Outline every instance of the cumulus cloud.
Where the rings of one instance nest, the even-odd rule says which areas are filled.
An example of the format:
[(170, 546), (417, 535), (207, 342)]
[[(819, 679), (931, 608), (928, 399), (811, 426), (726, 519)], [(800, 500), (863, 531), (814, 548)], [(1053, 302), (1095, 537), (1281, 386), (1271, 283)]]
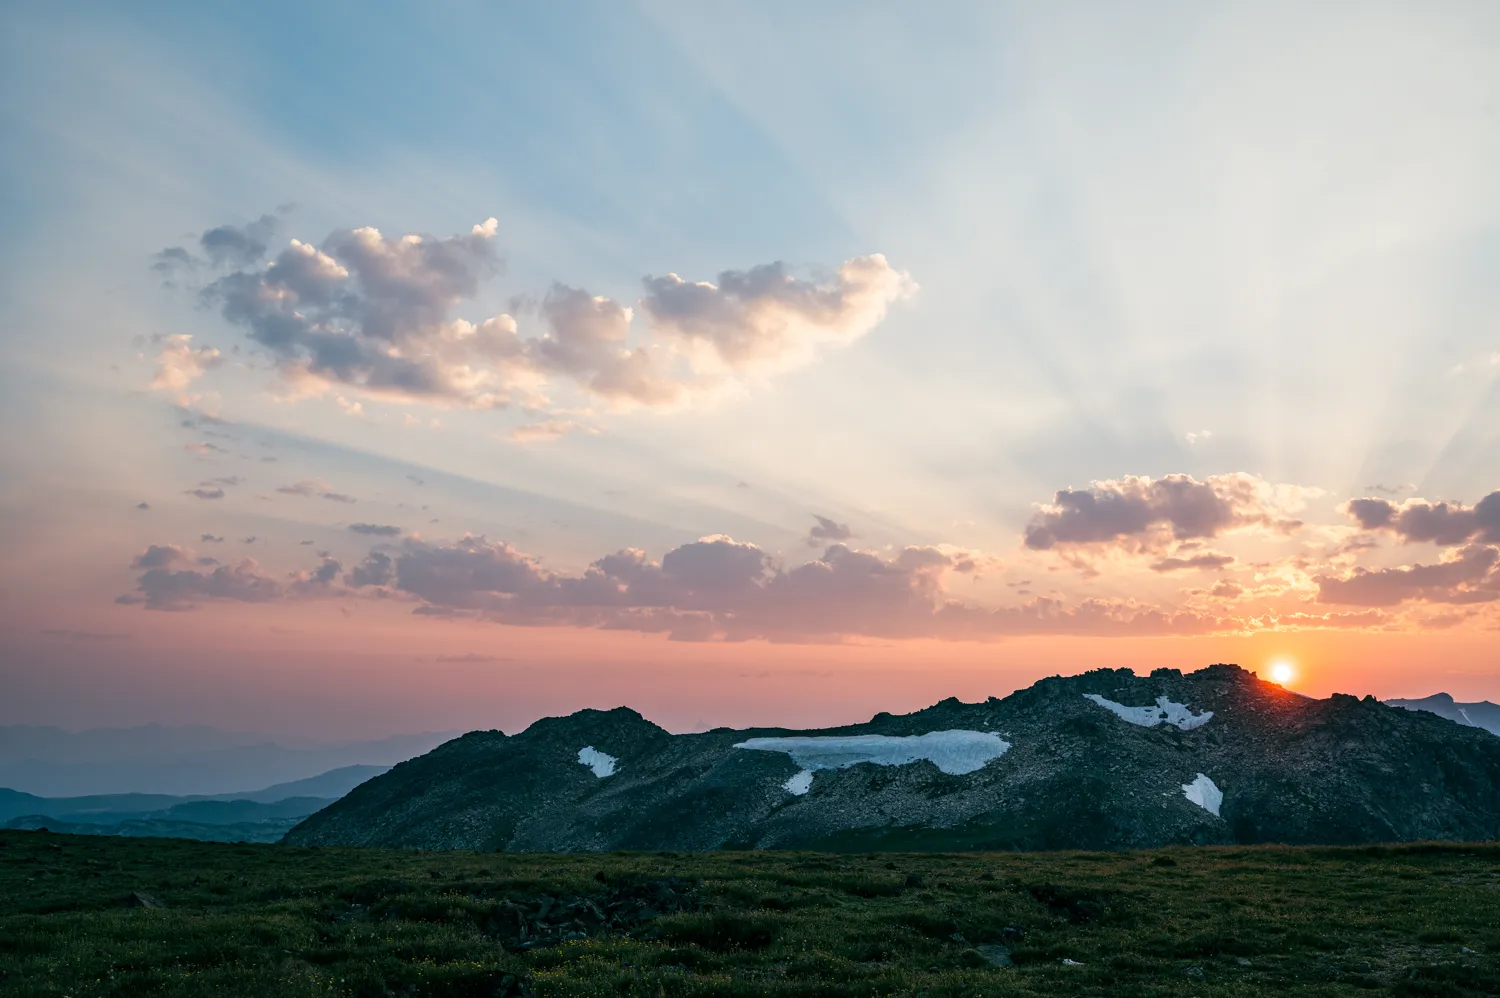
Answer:
[(132, 567), (141, 571), (134, 592), (118, 597), (116, 603), (141, 605), (150, 610), (191, 610), (199, 600), (221, 600), (259, 603), (275, 600), (283, 595), (284, 587), (277, 581), (261, 573), (254, 559), (245, 559), (234, 565), (223, 565), (202, 571), (182, 566), (203, 564), (189, 550), (173, 545), (152, 545), (133, 560)]
[(819, 547), (831, 543), (837, 543), (849, 540), (854, 536), (849, 526), (820, 515), (814, 513), (815, 524), (810, 528), (805, 541), (809, 547)]
[(914, 545), (891, 554), (858, 551), (834, 543), (817, 559), (795, 566), (780, 565), (758, 546), (717, 534), (671, 549), (655, 562), (639, 549), (625, 549), (598, 559), (579, 575), (553, 573), (509, 544), (472, 536), (448, 545), (408, 538), (395, 548), (375, 550), (344, 579), (354, 588), (379, 587), (385, 592), (421, 601), (416, 612), (436, 616), (470, 616), (516, 625), (564, 625), (667, 633), (682, 640), (825, 640), (842, 636), (990, 638), (1012, 634), (1055, 633), (1109, 634), (1198, 633), (1218, 626), (1217, 618), (1192, 612), (1167, 612), (1137, 604), (1090, 601), (1075, 607), (1041, 599), (1013, 609), (987, 610), (963, 606), (948, 598), (942, 584), (948, 571), (974, 571), (974, 556)]
[(353, 523), (348, 526), (349, 530), (355, 533), (370, 536), (394, 537), (402, 534), (402, 530), (399, 526), (365, 523)]
[(1374, 569), (1360, 567), (1343, 577), (1319, 576), (1317, 600), (1322, 603), (1378, 607), (1393, 606), (1409, 600), (1449, 604), (1485, 603), (1500, 600), (1500, 548), (1471, 545), (1454, 552), (1438, 563)]
[[(1386, 626), (1380, 613), (1295, 613), (1244, 619), (1190, 607), (1160, 607), (1132, 600), (1034, 597), (1012, 606), (980, 607), (955, 597), (946, 586), (951, 575), (976, 572), (981, 555), (922, 545), (875, 553), (835, 542), (809, 561), (787, 565), (752, 543), (714, 534), (672, 548), (655, 560), (641, 549), (625, 548), (598, 558), (580, 572), (558, 572), (508, 543), (471, 535), (446, 544), (411, 536), (375, 547), (348, 569), (325, 553), (317, 567), (275, 580), (249, 560), (207, 571), (194, 569), (192, 552), (170, 545), (152, 546), (137, 557), (138, 589), (120, 600), (154, 609), (187, 609), (200, 600), (266, 601), (353, 595), (405, 601), (421, 616), (477, 619), (518, 626), (566, 626), (662, 633), (679, 640), (828, 641), (849, 637), (987, 640), (1022, 635), (1061, 634), (1102, 636), (1191, 635), (1282, 628)], [(1246, 591), (1226, 579), (1200, 594), (1231, 601)], [(384, 538), (386, 531), (359, 529), (380, 525), (358, 524), (352, 531)], [(1443, 581), (1423, 578), (1412, 584), (1425, 591)], [(1468, 577), (1482, 579), (1493, 558)]]
[(540, 311), (550, 330), (545, 337), (526, 343), (526, 351), (540, 369), (567, 375), (606, 400), (651, 405), (671, 405), (681, 398), (686, 388), (664, 371), (664, 358), (647, 347), (628, 348), (625, 344), (634, 310), (608, 298), (591, 296), (584, 290), (556, 284), (541, 303)]
[(1436, 502), (1415, 498), (1396, 503), (1384, 498), (1356, 498), (1343, 505), (1342, 510), (1364, 530), (1390, 532), (1406, 543), (1429, 542), (1442, 546), (1457, 546), (1473, 541), (1500, 545), (1500, 489), (1488, 494), (1471, 508), (1460, 503)]
[(696, 358), (711, 358), (715, 365), (735, 372), (780, 370), (807, 362), (823, 347), (848, 344), (864, 335), (883, 319), (891, 303), (911, 295), (918, 289), (908, 274), (892, 267), (883, 255), (875, 254), (846, 260), (827, 281), (810, 281), (794, 277), (783, 262), (720, 273), (716, 283), (690, 282), (674, 274), (644, 279), (646, 294), (640, 303), (658, 333), (675, 340)]
[(210, 347), (195, 348), (191, 345), (192, 335), (171, 335), (164, 338), (164, 347), (156, 358), (158, 366), (150, 385), (151, 389), (182, 393), (208, 370), (219, 366), (224, 361), (218, 349)]
[[(372, 227), (337, 230), (317, 244), (294, 239), (262, 266), (274, 220), (268, 217), (249, 227), (211, 229), (200, 242), (211, 263), (234, 268), (201, 287), (201, 295), (272, 357), (288, 390), (297, 395), (335, 393), (346, 411), (357, 415), (359, 404), (343, 394), (355, 391), (389, 399), (488, 409), (519, 400), (536, 409), (548, 403), (543, 389), (559, 381), (614, 406), (672, 406), (694, 392), (722, 385), (726, 373), (760, 372), (803, 364), (825, 346), (847, 343), (865, 334), (883, 318), (890, 304), (916, 290), (909, 277), (878, 255), (846, 260), (827, 281), (797, 278), (781, 262), (719, 274), (718, 283), (689, 282), (675, 275), (646, 279), (641, 306), (651, 335), (649, 341), (629, 343), (636, 307), (559, 283), (538, 304), (541, 335), (522, 336), (514, 315), (500, 314), (474, 321), (453, 315), (499, 267), (495, 218), (455, 236), (387, 235)], [(158, 256), (157, 268), (172, 268), (187, 252), (175, 247)]]
[(1170, 475), (1156, 479), (1140, 476), (1093, 482), (1090, 488), (1058, 490), (1050, 504), (1040, 506), (1024, 532), (1025, 547), (1035, 550), (1115, 545), (1136, 551), (1161, 552), (1174, 541), (1213, 538), (1234, 530), (1257, 526), (1290, 532), (1302, 524), (1291, 517), (1316, 490), (1269, 483), (1253, 475), (1237, 473), (1210, 477), (1200, 482), (1188, 475)]

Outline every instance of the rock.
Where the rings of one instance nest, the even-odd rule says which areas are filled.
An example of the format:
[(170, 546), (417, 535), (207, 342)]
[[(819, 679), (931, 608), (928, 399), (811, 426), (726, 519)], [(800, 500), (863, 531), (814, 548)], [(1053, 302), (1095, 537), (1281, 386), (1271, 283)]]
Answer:
[[(1046, 679), (997, 701), (968, 704), (950, 698), (923, 710), (821, 732), (723, 729), (675, 736), (626, 708), (542, 719), (513, 737), (496, 731), (468, 733), (363, 784), (287, 833), (288, 843), (438, 849), (566, 851), (835, 848), (839, 851), (1107, 849), (1150, 848), (1182, 844), (1347, 844), (1428, 840), (1489, 841), (1500, 839), (1500, 738), (1425, 711), (1400, 709), (1343, 695), (1320, 700), (1299, 696), (1234, 666), (1217, 665), (1188, 674), (1162, 669), (1147, 677), (1116, 668)], [(788, 750), (736, 748), (751, 739), (856, 735), (908, 739), (938, 732), (962, 732), (976, 752), (985, 739), (1001, 739), (1009, 748), (973, 761), (888, 751), (880, 762), (823, 755), (805, 767)], [(619, 762), (607, 779), (578, 762), (579, 749), (590, 746)], [(817, 767), (813, 791), (802, 796), (786, 789), (793, 776)], [(1176, 859), (1158, 855), (1152, 865), (1169, 869)], [(919, 873), (906, 886), (922, 887)]]
[(141, 892), (133, 892), (130, 899), (132, 907), (151, 909), (163, 909), (167, 906), (152, 895)]
[(1014, 965), (1010, 950), (1005, 946), (997, 944), (979, 944), (963, 951), (961, 955), (961, 960), (966, 966), (975, 967), (986, 966), (1000, 968), (1012, 967)]

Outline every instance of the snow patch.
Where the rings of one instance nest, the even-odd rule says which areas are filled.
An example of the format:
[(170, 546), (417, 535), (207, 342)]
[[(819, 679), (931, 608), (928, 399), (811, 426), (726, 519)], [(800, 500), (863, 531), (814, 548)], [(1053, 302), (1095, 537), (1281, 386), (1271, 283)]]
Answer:
[(1217, 817), (1220, 813), (1220, 809), (1223, 799), (1223, 793), (1208, 776), (1199, 772), (1192, 783), (1182, 785), (1182, 790), (1187, 800), (1209, 812)]
[(811, 783), (811, 772), (823, 769), (840, 769), (862, 763), (890, 766), (906, 765), (924, 759), (933, 762), (940, 771), (952, 775), (970, 774), (1007, 751), (1012, 745), (993, 733), (968, 730), (946, 730), (911, 736), (863, 735), (847, 736), (809, 736), (752, 738), (733, 746), (740, 749), (784, 752), (808, 774), (807, 785)]
[(1213, 716), (1213, 711), (1205, 711), (1195, 715), (1187, 705), (1174, 702), (1163, 696), (1157, 697), (1155, 706), (1139, 707), (1127, 706), (1095, 694), (1083, 694), (1084, 697), (1109, 710), (1127, 722), (1139, 726), (1152, 727), (1164, 722), (1186, 731), (1205, 725)]
[(581, 764), (589, 767), (597, 778), (604, 778), (614, 774), (617, 761), (617, 758), (597, 750), (592, 746), (586, 746), (578, 751), (577, 761)]
[(811, 769), (803, 769), (791, 777), (782, 784), (783, 788), (793, 795), (801, 796), (807, 794), (810, 790), (814, 774)]

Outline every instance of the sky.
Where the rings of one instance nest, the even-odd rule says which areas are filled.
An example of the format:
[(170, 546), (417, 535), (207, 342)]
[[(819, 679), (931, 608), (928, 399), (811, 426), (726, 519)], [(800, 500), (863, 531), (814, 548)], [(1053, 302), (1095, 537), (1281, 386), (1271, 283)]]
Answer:
[(0, 722), (89, 727), (157, 722), (343, 738), (470, 727), (514, 729), (544, 715), (627, 704), (670, 729), (847, 723), (956, 696), (972, 701), (1087, 668), (1293, 664), (1298, 692), (1500, 699), (1500, 6), (1489, 3), (865, 3), (711, 5), (638, 1), (603, 4), (6, 4), (0, 25)]

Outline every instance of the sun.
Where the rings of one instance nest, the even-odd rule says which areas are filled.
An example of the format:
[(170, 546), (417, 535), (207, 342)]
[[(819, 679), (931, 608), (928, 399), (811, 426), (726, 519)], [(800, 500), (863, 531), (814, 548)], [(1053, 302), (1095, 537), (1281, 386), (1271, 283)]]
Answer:
[(1295, 666), (1288, 660), (1279, 658), (1270, 665), (1270, 673), (1272, 680), (1278, 684), (1284, 685), (1292, 680), (1296, 674)]

